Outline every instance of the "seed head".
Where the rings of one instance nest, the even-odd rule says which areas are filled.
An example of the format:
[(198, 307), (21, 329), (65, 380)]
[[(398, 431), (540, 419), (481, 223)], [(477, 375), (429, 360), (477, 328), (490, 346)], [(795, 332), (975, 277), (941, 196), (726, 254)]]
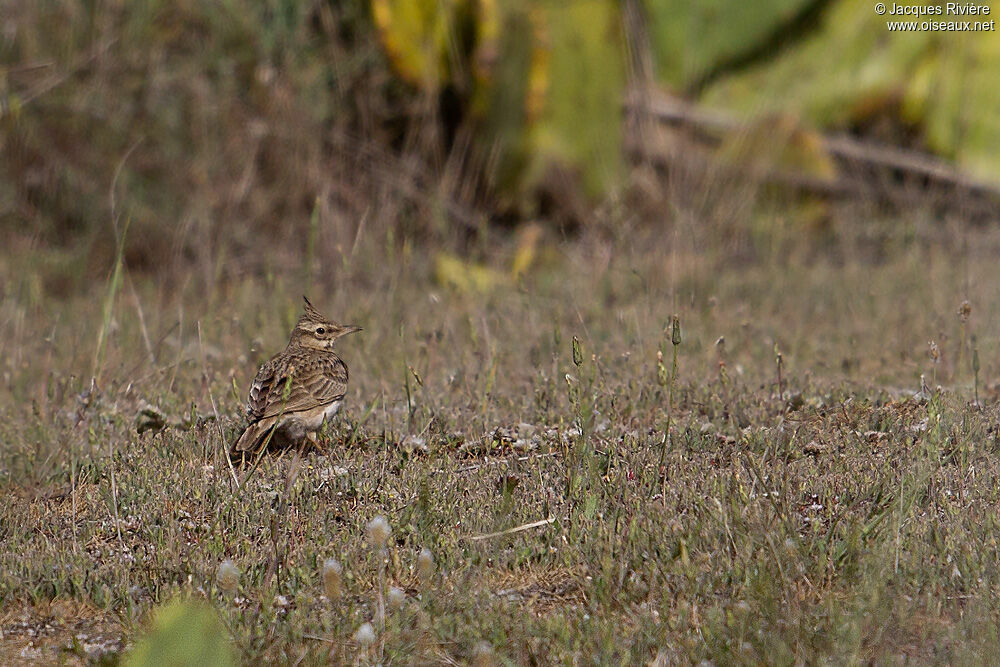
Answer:
[(219, 565), (216, 572), (216, 579), (219, 586), (222, 590), (228, 593), (232, 593), (237, 590), (239, 583), (239, 571), (235, 564), (229, 559), (225, 559)]
[(971, 304), (968, 300), (964, 300), (960, 305), (958, 311), (958, 315), (960, 319), (963, 323), (967, 322), (971, 314), (972, 310)]
[(583, 355), (581, 345), (578, 338), (574, 335), (572, 342), (572, 356), (574, 364), (579, 367), (582, 363), (583, 359)]
[(940, 358), (940, 349), (938, 345), (935, 341), (928, 341), (929, 351), (929, 355), (932, 362), (936, 364)]
[(485, 667), (495, 663), (494, 656), (494, 651), (492, 645), (485, 640), (481, 640), (474, 646), (472, 653), (472, 664), (478, 667)]
[(430, 580), (435, 568), (434, 558), (431, 551), (427, 548), (423, 548), (417, 558), (417, 573), (421, 580), (425, 582)]
[(324, 561), (322, 569), (322, 576), (325, 596), (332, 600), (338, 599), (341, 593), (342, 581), (342, 573), (343, 569), (340, 563), (334, 558), (329, 558)]
[(393, 586), (389, 590), (387, 594), (387, 600), (390, 607), (395, 610), (401, 609), (404, 605), (406, 601), (406, 597), (405, 593), (401, 588)]
[(374, 629), (371, 623), (366, 622), (359, 627), (354, 636), (354, 641), (359, 645), (363, 647), (367, 647), (373, 644), (376, 638)]
[(379, 515), (372, 519), (367, 525), (367, 532), (369, 540), (374, 547), (379, 548), (384, 548), (391, 534), (391, 528), (384, 516)]
[(678, 346), (682, 343), (680, 324), (678, 315), (673, 315), (671, 319), (671, 341), (674, 346)]

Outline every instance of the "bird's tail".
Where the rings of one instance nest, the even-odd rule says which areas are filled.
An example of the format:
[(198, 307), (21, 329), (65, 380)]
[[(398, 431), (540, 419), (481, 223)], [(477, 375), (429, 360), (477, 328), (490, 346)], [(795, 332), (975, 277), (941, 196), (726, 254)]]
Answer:
[(276, 420), (273, 418), (265, 419), (249, 424), (231, 448), (231, 456), (235, 459), (240, 458), (244, 458), (257, 452), (263, 445), (271, 431)]

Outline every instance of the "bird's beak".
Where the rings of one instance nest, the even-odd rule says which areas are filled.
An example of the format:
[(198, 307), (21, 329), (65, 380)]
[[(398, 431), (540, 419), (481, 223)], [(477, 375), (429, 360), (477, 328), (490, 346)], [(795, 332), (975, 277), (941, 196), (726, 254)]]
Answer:
[(343, 330), (339, 337), (341, 337), (353, 333), (363, 331), (362, 327), (351, 325), (346, 325), (342, 327)]

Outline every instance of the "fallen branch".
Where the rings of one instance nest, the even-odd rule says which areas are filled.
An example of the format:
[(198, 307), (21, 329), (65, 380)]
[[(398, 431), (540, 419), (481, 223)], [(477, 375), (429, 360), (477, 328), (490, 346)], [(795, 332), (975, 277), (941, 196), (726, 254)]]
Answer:
[[(970, 193), (988, 196), (993, 199), (1000, 198), (1000, 184), (988, 182), (970, 176), (946, 160), (917, 151), (881, 145), (844, 135), (820, 135), (823, 149), (832, 157), (843, 162), (868, 167), (877, 171), (888, 171), (924, 180), (928, 183), (947, 186)], [(703, 109), (683, 100), (660, 93), (634, 93), (627, 96), (626, 111), (640, 116), (644, 115), (660, 123), (687, 127), (696, 132), (701, 139), (720, 141), (724, 135), (748, 129), (748, 124), (724, 113)], [(855, 191), (871, 183), (870, 179), (862, 179), (853, 187), (841, 179), (834, 182), (792, 174), (785, 171), (776, 171), (767, 178), (778, 183), (831, 194)], [(639, 152), (648, 150), (648, 142), (638, 142)]]

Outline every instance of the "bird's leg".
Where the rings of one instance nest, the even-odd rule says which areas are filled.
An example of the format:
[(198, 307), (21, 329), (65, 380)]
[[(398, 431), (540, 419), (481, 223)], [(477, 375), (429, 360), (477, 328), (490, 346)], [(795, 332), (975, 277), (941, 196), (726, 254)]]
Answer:
[(319, 450), (319, 443), (317, 433), (314, 431), (310, 431), (306, 433), (306, 438), (309, 442), (310, 446), (309, 448), (313, 450)]

